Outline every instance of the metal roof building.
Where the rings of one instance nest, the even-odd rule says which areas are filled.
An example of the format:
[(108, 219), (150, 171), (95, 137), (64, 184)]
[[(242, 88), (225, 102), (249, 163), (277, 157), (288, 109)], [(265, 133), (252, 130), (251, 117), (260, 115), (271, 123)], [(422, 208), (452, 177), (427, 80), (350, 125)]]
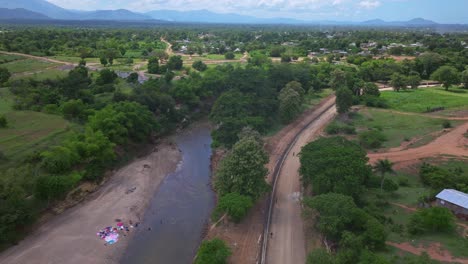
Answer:
[(436, 197), (437, 201), (437, 204), (450, 209), (453, 213), (459, 217), (464, 218), (468, 218), (468, 194), (452, 189), (445, 189), (439, 193)]

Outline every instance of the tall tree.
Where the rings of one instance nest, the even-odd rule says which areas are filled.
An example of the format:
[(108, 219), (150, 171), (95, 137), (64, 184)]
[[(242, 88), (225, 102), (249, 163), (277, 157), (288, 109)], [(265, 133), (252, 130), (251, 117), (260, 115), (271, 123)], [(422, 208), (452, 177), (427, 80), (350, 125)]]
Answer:
[(374, 166), (374, 170), (379, 173), (380, 173), (381, 179), (381, 181), (380, 188), (382, 192), (383, 188), (383, 187), (385, 179), (385, 175), (388, 173), (393, 173), (393, 163), (387, 159), (381, 160), (383, 159), (379, 159)]
[(11, 76), (10, 72), (6, 68), (0, 67), (0, 85), (2, 85), (6, 83), (9, 79)]
[(338, 113), (343, 114), (348, 112), (352, 105), (353, 101), (353, 94), (351, 90), (345, 87), (340, 87), (336, 92), (336, 105)]
[(445, 89), (446, 90), (448, 90), (451, 85), (453, 85), (458, 84), (460, 80), (459, 75), (459, 73), (457, 69), (451, 66), (442, 66), (436, 70), (431, 76), (431, 80), (432, 79), (442, 82)]
[(155, 57), (153, 57), (148, 60), (148, 73), (152, 74), (156, 74), (159, 73), (159, 58)]
[(217, 172), (216, 171), (215, 186), (218, 194), (222, 196), (229, 193), (236, 193), (251, 197), (255, 200), (268, 190), (268, 186), (265, 180), (268, 171), (265, 167), (265, 165), (268, 161), (268, 156), (259, 143), (252, 137), (244, 137), (235, 144), (227, 157), (223, 159)]
[(390, 83), (394, 90), (398, 92), (402, 89), (405, 89), (407, 85), (407, 81), (405, 76), (399, 73), (395, 73), (393, 74), (392, 74)]
[(281, 90), (279, 97), (279, 112), (282, 122), (287, 123), (294, 119), (301, 111), (302, 101), (300, 94), (296, 90), (291, 87), (287, 86)]
[(468, 89), (468, 66), (467, 69), (462, 72), (461, 75), (461, 81), (464, 85), (464, 88), (467, 89)]

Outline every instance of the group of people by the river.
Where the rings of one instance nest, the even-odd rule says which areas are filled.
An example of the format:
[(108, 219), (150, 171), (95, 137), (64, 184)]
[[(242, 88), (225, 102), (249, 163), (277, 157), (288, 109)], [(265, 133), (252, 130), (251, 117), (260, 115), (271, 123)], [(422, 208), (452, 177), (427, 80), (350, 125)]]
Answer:
[(122, 221), (120, 219), (116, 219), (116, 226), (109, 226), (104, 228), (100, 230), (96, 234), (99, 238), (105, 241), (105, 245), (111, 245), (117, 243), (120, 235), (126, 236), (126, 233), (130, 232), (130, 229), (138, 227), (140, 223), (138, 222), (134, 224), (131, 220), (130, 220), (128, 224), (126, 224)]

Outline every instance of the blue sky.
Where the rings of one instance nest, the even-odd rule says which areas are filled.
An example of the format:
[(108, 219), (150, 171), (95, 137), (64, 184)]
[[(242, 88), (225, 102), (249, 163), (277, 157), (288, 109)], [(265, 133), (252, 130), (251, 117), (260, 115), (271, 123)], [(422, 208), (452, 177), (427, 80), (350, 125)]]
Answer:
[(468, 0), (215, 0), (96, 0), (46, 0), (62, 7), (71, 9), (84, 10), (109, 9), (118, 9), (122, 8), (142, 12), (159, 9), (186, 10), (193, 10), (206, 9), (217, 12), (226, 13), (236, 13), (261, 17), (283, 17), (312, 20), (360, 21), (378, 18), (386, 20), (406, 20), (418, 17), (429, 19), (442, 23), (468, 23)]

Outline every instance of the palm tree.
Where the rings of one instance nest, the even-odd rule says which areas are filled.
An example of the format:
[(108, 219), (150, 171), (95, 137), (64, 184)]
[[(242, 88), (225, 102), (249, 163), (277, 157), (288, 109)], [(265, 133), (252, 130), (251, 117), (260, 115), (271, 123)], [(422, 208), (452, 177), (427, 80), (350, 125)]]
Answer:
[(393, 167), (393, 163), (387, 159), (383, 160), (379, 159), (374, 166), (374, 169), (375, 171), (380, 173), (381, 177), (381, 191), (383, 190), (383, 186), (385, 178), (385, 174), (388, 173), (394, 173)]

